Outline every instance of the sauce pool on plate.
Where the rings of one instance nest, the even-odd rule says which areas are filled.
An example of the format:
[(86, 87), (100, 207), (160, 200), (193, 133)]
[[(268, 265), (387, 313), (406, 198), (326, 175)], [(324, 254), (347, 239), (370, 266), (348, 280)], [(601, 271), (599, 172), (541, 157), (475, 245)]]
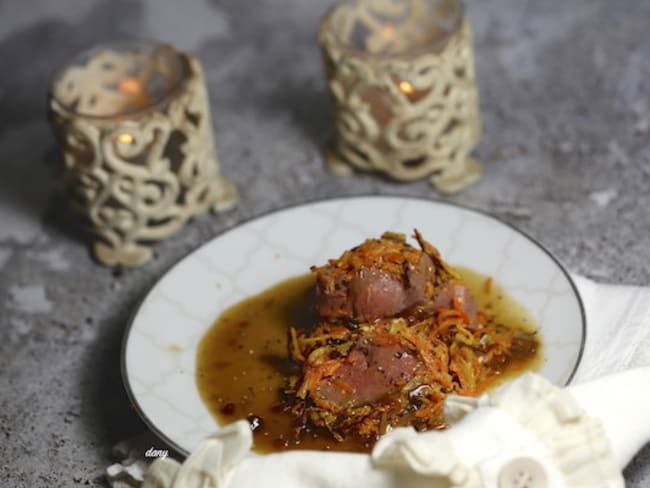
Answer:
[[(225, 310), (201, 340), (198, 350), (196, 380), (202, 399), (219, 424), (224, 425), (240, 419), (248, 419), (254, 434), (254, 450), (261, 453), (276, 452), (289, 449), (335, 450), (339, 451), (368, 452), (371, 446), (356, 438), (347, 438), (342, 442), (335, 441), (325, 432), (314, 431), (304, 434), (296, 442), (294, 432), (294, 417), (284, 411), (282, 392), (288, 377), (296, 373), (296, 365), (288, 359), (288, 326), (306, 327), (315, 323), (311, 311), (310, 294), (315, 282), (315, 275), (308, 274), (284, 281)], [(507, 326), (518, 326), (534, 332), (536, 327), (528, 312), (491, 279), (469, 269), (457, 267), (461, 280), (473, 293), (479, 309), (491, 319)], [(538, 336), (536, 341), (524, 348), (514, 351), (509, 362), (498, 371), (499, 379), (495, 384), (499, 384), (525, 370), (536, 370), (542, 363), (541, 343)]]

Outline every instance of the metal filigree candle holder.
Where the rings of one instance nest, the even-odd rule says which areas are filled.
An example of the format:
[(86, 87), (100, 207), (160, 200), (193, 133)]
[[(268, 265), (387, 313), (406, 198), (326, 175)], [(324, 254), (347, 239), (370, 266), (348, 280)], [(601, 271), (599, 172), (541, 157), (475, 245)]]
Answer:
[(94, 252), (99, 261), (108, 265), (138, 266), (152, 258), (151, 243), (169, 236), (181, 228), (188, 219), (209, 209), (220, 211), (233, 207), (237, 199), (234, 185), (220, 175), (213, 138), (208, 99), (201, 67), (197, 59), (166, 45), (139, 42), (108, 45), (82, 54), (55, 76), (51, 87), (49, 105), (51, 124), (62, 145), (65, 162), (65, 181), (75, 210), (82, 216), (95, 239)]
[(335, 172), (349, 173), (351, 168), (368, 171), (377, 171), (403, 182), (430, 176), (435, 188), (445, 192), (455, 192), (477, 180), (481, 173), (481, 165), (469, 156), (480, 139), (480, 124), (474, 66), (471, 30), (458, 0), (360, 0), (338, 5), (322, 20), (320, 31), (320, 39), (325, 61), (327, 81), (333, 98), (335, 125), (335, 139), (326, 151), (327, 164)]

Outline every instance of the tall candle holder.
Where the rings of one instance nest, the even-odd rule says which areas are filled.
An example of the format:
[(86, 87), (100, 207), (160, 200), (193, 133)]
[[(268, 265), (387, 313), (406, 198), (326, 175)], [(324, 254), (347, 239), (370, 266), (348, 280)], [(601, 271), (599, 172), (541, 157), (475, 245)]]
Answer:
[(469, 155), (478, 142), (481, 133), (470, 24), (463, 16), (463, 7), (459, 0), (359, 0), (338, 5), (321, 21), (320, 40), (325, 62), (326, 75), (334, 106), (335, 138), (326, 150), (326, 160), (331, 170), (341, 173), (350, 173), (352, 169), (379, 172), (398, 181), (410, 181), (429, 176), (433, 185), (442, 192), (455, 192), (476, 181), (481, 176), (481, 165)]
[(80, 215), (94, 238), (94, 255), (105, 265), (138, 266), (152, 258), (151, 244), (176, 232), (192, 217), (211, 209), (222, 211), (234, 206), (237, 198), (235, 189), (231, 182), (220, 175), (213, 137), (208, 99), (201, 66), (197, 59), (170, 46), (148, 42), (124, 42), (104, 45), (78, 55), (55, 75), (50, 88), (49, 111), (51, 125), (61, 144), (65, 162), (65, 181), (73, 209)]

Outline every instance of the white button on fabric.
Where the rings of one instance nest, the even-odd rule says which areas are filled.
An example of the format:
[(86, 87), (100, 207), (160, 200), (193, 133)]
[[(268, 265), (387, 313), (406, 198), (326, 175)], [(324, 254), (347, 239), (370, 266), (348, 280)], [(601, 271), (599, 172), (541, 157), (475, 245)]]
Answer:
[(547, 476), (544, 469), (540, 463), (530, 458), (521, 457), (512, 460), (504, 465), (501, 470), (499, 476), (499, 488), (548, 488)]

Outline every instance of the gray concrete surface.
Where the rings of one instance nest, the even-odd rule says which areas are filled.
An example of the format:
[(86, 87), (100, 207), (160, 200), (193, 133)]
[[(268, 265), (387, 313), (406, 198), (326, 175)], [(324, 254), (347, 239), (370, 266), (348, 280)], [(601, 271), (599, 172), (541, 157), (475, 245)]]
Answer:
[[(330, 133), (331, 125), (316, 38), (317, 21), (332, 2), (325, 0), (189, 0), (181, 3), (170, 0), (0, 0), (0, 487), (100, 485), (113, 443), (145, 429), (127, 401), (118, 370), (121, 335), (133, 306), (170, 265), (193, 248), (247, 218), (306, 199), (365, 193), (384, 193), (427, 196), (434, 194), (426, 182), (399, 186), (367, 175), (345, 178), (330, 175), (324, 170), (319, 149)], [(545, 0), (470, 0), (468, 10), (476, 31), (477, 64), (485, 133), (477, 155), (485, 162), (485, 177), (479, 185), (449, 200), (488, 210), (536, 236), (573, 270), (609, 282), (650, 285), (650, 35), (650, 3), (642, 0)], [(222, 168), (241, 188), (240, 208), (223, 216), (203, 216), (157, 247), (157, 258), (142, 270), (120, 272), (100, 267), (91, 259), (74, 223), (68, 218), (61, 186), (61, 163), (45, 118), (46, 89), (50, 73), (75, 51), (104, 40), (143, 37), (168, 40), (197, 54), (205, 65)], [(650, 486), (650, 448), (645, 447), (625, 472), (630, 487)]]

